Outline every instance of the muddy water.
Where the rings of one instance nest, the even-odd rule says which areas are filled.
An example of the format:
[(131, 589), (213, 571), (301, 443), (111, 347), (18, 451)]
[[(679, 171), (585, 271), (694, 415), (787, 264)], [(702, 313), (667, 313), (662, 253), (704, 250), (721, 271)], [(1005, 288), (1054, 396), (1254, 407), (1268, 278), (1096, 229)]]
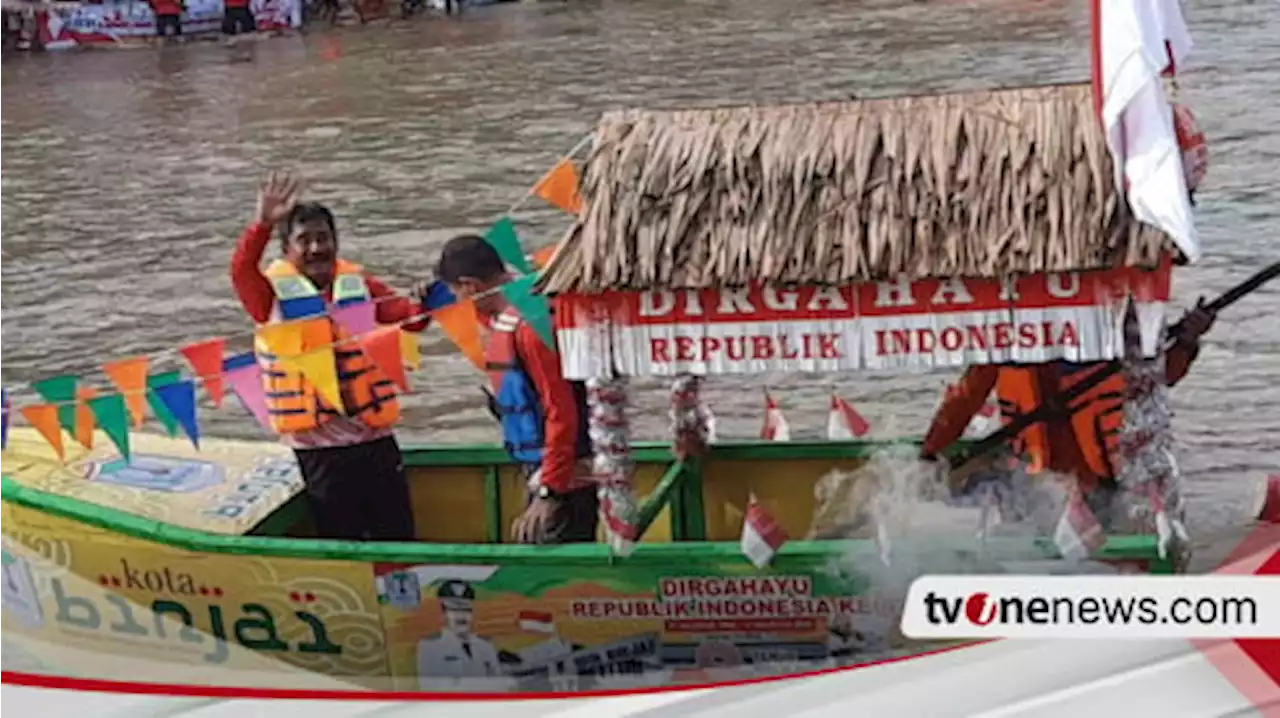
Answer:
[[(3, 383), (8, 386), (62, 372), (87, 372), (107, 358), (156, 352), (211, 335), (232, 336), (235, 347), (247, 348), (247, 322), (230, 290), (225, 267), (236, 237), (251, 215), (255, 183), (267, 169), (286, 165), (310, 177), (313, 196), (336, 208), (345, 253), (403, 288), (426, 272), (440, 243), (456, 232), (481, 229), (512, 205), (543, 170), (588, 132), (602, 110), (621, 106), (784, 101), (1082, 80), (1087, 76), (1085, 3), (1062, 0), (885, 1), (667, 0), (574, 2), (480, 8), (461, 17), (326, 31), (228, 48), (215, 45), (6, 58), (3, 74)], [(1209, 135), (1213, 163), (1198, 213), (1208, 257), (1176, 279), (1179, 304), (1223, 289), (1280, 252), (1271, 232), (1280, 177), (1280, 22), (1267, 4), (1201, 0), (1187, 10), (1198, 46), (1183, 89)], [(1229, 524), (1244, 512), (1255, 478), (1280, 469), (1280, 328), (1273, 316), (1280, 291), (1273, 289), (1242, 302), (1218, 323), (1193, 374), (1174, 393), (1198, 523)], [(496, 434), (481, 405), (478, 377), (437, 333), (424, 339), (427, 356), (403, 429), (412, 442), (490, 441)], [(760, 427), (760, 388), (767, 383), (783, 402), (797, 436), (822, 432), (830, 377), (782, 376), (710, 382), (723, 436), (754, 436)], [(840, 377), (835, 382), (884, 435), (920, 434), (948, 374)], [(515, 214), (529, 245), (549, 244), (566, 228), (560, 214), (529, 203)], [(666, 392), (652, 385), (637, 396), (640, 435), (658, 439), (666, 430)], [(245, 414), (229, 408), (202, 415), (208, 433), (245, 437), (262, 436)]]

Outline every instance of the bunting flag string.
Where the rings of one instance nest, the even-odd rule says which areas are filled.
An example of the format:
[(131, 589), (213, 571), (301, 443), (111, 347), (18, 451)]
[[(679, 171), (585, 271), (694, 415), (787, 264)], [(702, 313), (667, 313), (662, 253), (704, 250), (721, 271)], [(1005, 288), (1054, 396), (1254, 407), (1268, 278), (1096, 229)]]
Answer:
[[(110, 386), (106, 391), (78, 383), (84, 379), (73, 375), (54, 376), (28, 385), (43, 401), (19, 407), (24, 418), (44, 436), (61, 459), (65, 454), (62, 431), (91, 450), (96, 429), (102, 429), (124, 456), (129, 456), (129, 429), (141, 428), (151, 415), (171, 438), (182, 432), (198, 447), (199, 438), (196, 387), (201, 385), (215, 408), (221, 408), (227, 387), (263, 427), (270, 429), (260, 367), (254, 352), (224, 357), (228, 339), (219, 336), (148, 356), (135, 356), (104, 363), (100, 368)], [(423, 359), (416, 335), (401, 328), (429, 318), (478, 370), (484, 369), (480, 318), (472, 301), (460, 301), (438, 281), (422, 305), (423, 312), (395, 324), (377, 323), (377, 303), (401, 298), (405, 295), (391, 295), (332, 310), (328, 317), (348, 335), (332, 344), (304, 340), (316, 327), (314, 318), (282, 322), (253, 330), (256, 345), (275, 355), (278, 361), (306, 376), (326, 402), (343, 407), (333, 358), (335, 345), (354, 340), (405, 393), (410, 391), (405, 369), (419, 370)], [(485, 237), (520, 276), (501, 288), (502, 293), (548, 345), (554, 346), (549, 301), (533, 292), (535, 273), (546, 266), (559, 248), (553, 244), (526, 255), (511, 215), (532, 195), (570, 212), (581, 211), (580, 178), (572, 160), (591, 138), (588, 134), (485, 232)], [(185, 378), (181, 370), (149, 375), (151, 368), (163, 360), (181, 358), (194, 379)], [(10, 387), (4, 389), (3, 443), (6, 447), (11, 408)]]

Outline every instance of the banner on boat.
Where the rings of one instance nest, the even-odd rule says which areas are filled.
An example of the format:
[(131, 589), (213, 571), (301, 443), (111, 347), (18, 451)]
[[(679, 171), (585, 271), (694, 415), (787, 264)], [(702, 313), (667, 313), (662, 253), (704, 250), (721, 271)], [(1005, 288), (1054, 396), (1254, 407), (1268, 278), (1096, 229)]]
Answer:
[(65, 464), (59, 461), (51, 446), (33, 429), (21, 427), (13, 429), (3, 456), (6, 478), (48, 493), (113, 507), (140, 517), (212, 533), (238, 535), (246, 534), (302, 490), (302, 477), (291, 451), (275, 444), (209, 439), (197, 450), (188, 443), (140, 433), (133, 436), (133, 456), (127, 462), (104, 435), (98, 434), (92, 450), (68, 441)]
[[(77, 46), (112, 45), (125, 43), (133, 39), (155, 37), (157, 33), (156, 17), (149, 3), (138, 0), (130, 2), (81, 3), (61, 2), (52, 4), (38, 16), (46, 49), (69, 49)], [(250, 6), (259, 30), (276, 30), (301, 26), (301, 0), (255, 0)], [(182, 33), (186, 36), (220, 31), (225, 9), (223, 0), (184, 0), (185, 9), (181, 16)]]
[(1033, 274), (1007, 281), (956, 278), (873, 282), (837, 287), (773, 288), (759, 285), (746, 288), (672, 291), (616, 292), (595, 296), (563, 295), (556, 298), (556, 330), (566, 375), (577, 380), (600, 375), (612, 367), (629, 376), (906, 369), (998, 363), (1037, 363), (1052, 360), (1089, 361), (1115, 359), (1123, 353), (1124, 297), (1132, 297), (1140, 320), (1144, 353), (1154, 354), (1170, 289), (1170, 263), (1154, 270), (1118, 269), (1087, 273)]
[(248, 673), (262, 673), (263, 685), (279, 685), (270, 677), (302, 671), (373, 680), (386, 674), (386, 653), (369, 563), (225, 554), (197, 554), (103, 530), (5, 502), (3, 506), (4, 632), (7, 641), (19, 632), (26, 651), (72, 669), (78, 665), (100, 674), (117, 656), (122, 666), (150, 666), (153, 673), (146, 676), (118, 674), (111, 678), (161, 680), (158, 671), (199, 677), (201, 682), (230, 677), (242, 682)]
[(870, 594), (865, 581), (832, 576), (813, 560), (782, 556), (768, 574), (761, 574), (736, 557), (721, 560), (686, 557), (675, 563), (594, 566), (580, 562), (491, 565), (382, 565), (375, 569), (391, 668), (398, 690), (518, 691), (581, 690), (700, 681), (719, 670), (722, 677), (768, 674), (856, 662), (860, 654), (879, 654), (905, 646), (897, 625), (902, 600)]

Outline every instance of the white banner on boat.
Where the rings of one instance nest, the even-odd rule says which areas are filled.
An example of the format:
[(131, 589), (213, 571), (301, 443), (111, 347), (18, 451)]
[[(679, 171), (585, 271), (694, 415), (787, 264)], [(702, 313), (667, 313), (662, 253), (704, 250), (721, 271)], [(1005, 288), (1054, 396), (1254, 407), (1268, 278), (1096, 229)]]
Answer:
[(991, 363), (1036, 363), (1053, 360), (1088, 361), (1115, 359), (1123, 352), (1124, 297), (1131, 296), (1138, 310), (1145, 354), (1154, 355), (1170, 291), (1169, 262), (1155, 270), (1117, 269), (1096, 272), (1028, 275), (1009, 282), (954, 278), (862, 283), (840, 287), (780, 289), (758, 286), (741, 289), (621, 292), (593, 295), (563, 295), (555, 298), (557, 334), (565, 375), (573, 380), (605, 375), (611, 367), (628, 376), (670, 376), (682, 373), (706, 375), (804, 371), (913, 370)]

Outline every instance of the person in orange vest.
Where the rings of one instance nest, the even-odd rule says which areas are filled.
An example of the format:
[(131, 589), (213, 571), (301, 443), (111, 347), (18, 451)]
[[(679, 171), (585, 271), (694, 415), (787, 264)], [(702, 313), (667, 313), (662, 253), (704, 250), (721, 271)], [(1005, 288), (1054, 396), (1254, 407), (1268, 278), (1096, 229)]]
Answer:
[[(355, 540), (411, 540), (416, 536), (402, 454), (392, 431), (401, 413), (393, 382), (356, 347), (334, 344), (350, 335), (331, 320), (305, 329), (302, 350), (333, 347), (343, 408), (330, 407), (304, 375), (286, 367), (261, 344), (256, 346), (271, 425), (297, 457), (318, 534), (323, 538)], [(376, 302), (376, 321), (381, 324), (398, 324), (408, 331), (420, 332), (428, 325), (419, 303), (400, 295), (358, 265), (340, 257), (334, 216), (323, 204), (297, 202), (300, 183), (293, 177), (273, 173), (259, 192), (256, 218), (240, 239), (230, 265), (232, 283), (244, 309), (259, 326), (284, 321), (326, 316), (330, 308), (366, 301)], [(275, 227), (280, 230), (283, 256), (260, 268), (263, 255)]]
[(447, 285), (459, 301), (474, 300), (476, 310), (486, 322), (485, 359), (492, 392), (491, 408), (501, 424), (505, 449), (521, 465), (528, 490), (526, 512), (513, 524), (513, 538), (524, 544), (552, 544), (595, 541), (599, 507), (595, 484), (590, 479), (592, 450), (588, 430), (585, 386), (564, 379), (558, 350), (547, 345), (500, 293), (501, 287), (513, 279), (498, 252), (484, 238), (466, 234), (449, 240), (443, 248), (435, 276)]
[[(960, 438), (971, 420), (995, 389), (1003, 422), (1008, 423), (1047, 404), (1054, 409), (1049, 419), (1031, 425), (1011, 441), (1015, 454), (1024, 457), (1030, 472), (1050, 471), (1075, 477), (1086, 496), (1106, 497), (1114, 492), (1116, 473), (1113, 458), (1123, 425), (1126, 384), (1124, 374), (1118, 372), (1071, 403), (1080, 410), (1069, 413), (1061, 399), (1072, 387), (1106, 366), (1108, 362), (1077, 363), (1058, 361), (1035, 365), (980, 365), (970, 367), (958, 383), (949, 389), (930, 426), (921, 448), (921, 458), (930, 462)], [(1183, 379), (1200, 352), (1200, 337), (1211, 328), (1215, 318), (1202, 301), (1169, 333), (1177, 339), (1166, 355), (1166, 384), (1171, 387)]]

